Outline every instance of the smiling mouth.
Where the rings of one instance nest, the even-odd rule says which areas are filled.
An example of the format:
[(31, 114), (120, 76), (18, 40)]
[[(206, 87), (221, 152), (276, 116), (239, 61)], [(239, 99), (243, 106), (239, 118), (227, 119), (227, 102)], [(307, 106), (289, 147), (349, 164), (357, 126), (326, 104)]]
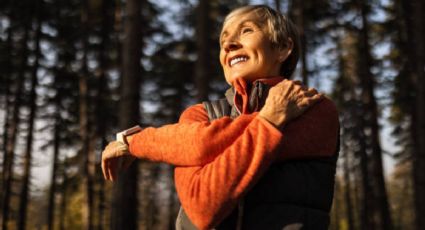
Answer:
[(246, 56), (237, 56), (230, 59), (230, 67), (231, 67), (239, 63), (244, 62), (248, 60), (248, 57)]

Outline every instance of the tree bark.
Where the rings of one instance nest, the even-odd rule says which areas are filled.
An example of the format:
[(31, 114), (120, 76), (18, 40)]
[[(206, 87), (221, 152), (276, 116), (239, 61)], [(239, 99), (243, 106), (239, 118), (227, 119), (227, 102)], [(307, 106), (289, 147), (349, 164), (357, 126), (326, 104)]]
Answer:
[(170, 200), (169, 205), (169, 211), (170, 209), (169, 216), (169, 222), (168, 220), (169, 225), (167, 229), (170, 230), (174, 230), (176, 225), (176, 220), (180, 206), (180, 205), (177, 198), (175, 187), (173, 182), (174, 174), (174, 168), (172, 167), (170, 167), (170, 191), (171, 189), (169, 199)]
[(22, 230), (26, 229), (26, 225), (27, 209), (29, 201), (28, 199), (29, 195), (29, 189), (31, 173), (32, 154), (33, 138), (34, 124), (36, 113), (37, 106), (36, 105), (37, 96), (36, 89), (38, 85), (37, 72), (39, 67), (40, 47), (41, 25), (41, 21), (40, 17), (39, 12), (41, 1), (37, 0), (35, 4), (36, 12), (37, 27), (36, 32), (35, 39), (35, 57), (34, 66), (32, 67), (31, 80), (30, 103), (30, 113), (28, 123), (28, 134), (26, 140), (26, 145), (24, 163), (24, 171), (22, 185), (20, 195), (19, 213), (18, 222), (18, 229)]
[(61, 230), (65, 230), (66, 228), (65, 221), (67, 205), (67, 201), (68, 191), (67, 192), (68, 186), (68, 181), (67, 170), (68, 166), (67, 159), (65, 159), (63, 164), (62, 175), (62, 176), (61, 197), (59, 209), (59, 229)]
[(274, 3), (275, 3), (275, 7), (276, 11), (281, 12), (281, 4), (280, 0), (275, 0)]
[[(363, 51), (359, 54), (359, 74), (362, 91), (363, 112), (365, 116), (366, 124), (365, 128), (370, 130), (369, 138), (371, 142), (371, 155), (373, 186), (372, 186), (377, 208), (377, 224), (376, 229), (392, 229), (392, 223), (388, 201), (388, 199), (383, 172), (382, 159), (382, 152), (379, 139), (379, 133), (378, 116), (376, 100), (374, 95), (375, 83), (370, 69), (372, 66), (372, 61), (371, 50), (369, 44), (369, 23), (367, 17), (369, 11), (366, 0), (361, 0), (360, 11), (363, 24), (359, 36), (359, 50)], [(369, 180), (371, 178), (364, 178)]]
[[(343, 176), (345, 184), (344, 187), (344, 197), (346, 210), (346, 214), (348, 223), (347, 229), (349, 230), (353, 230), (355, 229), (354, 225), (353, 214), (353, 208), (352, 201), (351, 197), (352, 197), (351, 193), (352, 189), (351, 186), (351, 177), (350, 179), (351, 168), (349, 164), (349, 152), (348, 148), (344, 147), (343, 171)], [(343, 142), (343, 146), (344, 144), (346, 142)]]
[[(358, 138), (360, 147), (359, 146), (360, 163), (361, 187), (362, 199), (361, 201), (362, 203), (360, 211), (360, 222), (361, 229), (375, 229), (375, 224), (373, 216), (375, 212), (376, 208), (375, 206), (372, 186), (370, 179), (370, 174), (369, 169), (370, 161), (367, 153), (367, 149), (365, 141), (367, 137), (364, 135), (362, 130), (358, 130), (359, 134)], [(359, 117), (358, 125), (359, 123), (359, 129), (364, 129), (365, 125), (362, 119), (360, 114), (362, 110), (359, 107), (357, 116)]]
[[(11, 190), (13, 178), (13, 169), (15, 153), (15, 146), (18, 133), (18, 128), (20, 121), (19, 114), (22, 102), (22, 92), (24, 84), (25, 72), (27, 68), (27, 64), (28, 52), (27, 44), (29, 35), (29, 18), (24, 18), (25, 23), (24, 28), (24, 35), (21, 41), (21, 45), (22, 49), (20, 59), (20, 66), (14, 96), (15, 100), (11, 111), (12, 117), (10, 123), (9, 130), (7, 131), (8, 135), (7, 143), (5, 143), (6, 147), (6, 158), (4, 159), (8, 161), (4, 163), (5, 167), (3, 169), (4, 183), (2, 201), (2, 229), (7, 230), (9, 217), (10, 207)], [(29, 15), (24, 16), (29, 17)]]
[(61, 99), (60, 92), (58, 92), (54, 99), (56, 104), (55, 119), (53, 147), (53, 159), (50, 185), (48, 197), (48, 208), (47, 212), (48, 214), (47, 218), (48, 230), (53, 230), (54, 226), (55, 201), (55, 197), (57, 188), (57, 184), (56, 179), (57, 181), (58, 167), (58, 163), (60, 151), (60, 124), (61, 120), (60, 115), (60, 103)]
[[(97, 85), (96, 100), (95, 106), (96, 126), (95, 139), (101, 141), (101, 149), (105, 148), (107, 144), (106, 133), (107, 117), (104, 115), (109, 112), (105, 109), (107, 106), (107, 100), (108, 96), (107, 91), (107, 84), (106, 71), (108, 67), (107, 63), (108, 57), (108, 52), (109, 36), (112, 30), (113, 24), (114, 3), (111, 1), (102, 1), (102, 15), (101, 36), (102, 40), (99, 49), (99, 69), (96, 81)], [(98, 189), (97, 193), (98, 199), (97, 207), (98, 221), (96, 225), (98, 230), (102, 230), (105, 225), (105, 184), (101, 168), (96, 166), (97, 171), (95, 175), (98, 183)]]
[(209, 36), (211, 35), (211, 27), (209, 17), (210, 5), (210, 1), (199, 1), (196, 14), (197, 19), (196, 22), (196, 36), (197, 56), (197, 60), (195, 64), (195, 82), (197, 91), (197, 95), (196, 97), (198, 101), (205, 101), (208, 99), (209, 83), (210, 72), (211, 52)]
[(335, 182), (334, 193), (332, 208), (331, 224), (330, 223), (331, 230), (339, 230), (339, 224), (341, 220), (341, 207), (342, 199), (340, 198), (341, 194), (341, 180), (336, 178)]
[(425, 226), (425, 219), (422, 217), (425, 212), (425, 117), (425, 81), (424, 79), (425, 75), (424, 70), (425, 58), (424, 54), (425, 50), (424, 34), (425, 32), (424, 25), (425, 21), (423, 15), (424, 5), (422, 1), (418, 0), (412, 1), (401, 1), (401, 3), (406, 21), (407, 41), (409, 45), (407, 46), (408, 64), (412, 73), (412, 80), (415, 87), (415, 101), (412, 106), (411, 125), (411, 134), (413, 142), (413, 149), (412, 156), (414, 195), (415, 221), (415, 228), (419, 230)]
[[(122, 54), (123, 60), (120, 107), (119, 116), (119, 128), (126, 129), (138, 123), (139, 119), (139, 94), (141, 79), (141, 67), (140, 63), (141, 55), (141, 50), (143, 46), (142, 27), (141, 9), (146, 3), (145, 1), (133, 0), (126, 1), (126, 18), (124, 24), (124, 29), (125, 39), (123, 43), (123, 52)], [(116, 230), (126, 229), (127, 230), (133, 230), (137, 229), (138, 210), (137, 186), (138, 182), (138, 165), (136, 161), (125, 171), (120, 174), (117, 181), (113, 186), (113, 194), (111, 218), (111, 229)]]
[[(306, 27), (305, 17), (304, 12), (305, 14), (305, 8), (304, 4), (308, 4), (308, 2), (299, 0), (292, 0), (290, 6), (290, 10), (292, 17), (291, 17), (296, 25), (299, 32), (300, 42), (300, 52), (301, 70), (301, 74), (302, 80), (304, 85), (308, 86), (309, 82), (308, 70), (307, 61), (307, 45), (305, 33)], [(287, 76), (285, 77), (289, 77), (291, 76)]]
[[(12, 68), (13, 68), (11, 59), (13, 59), (12, 52), (13, 47), (12, 42), (13, 31), (12, 26), (9, 26), (7, 34), (7, 42), (8, 52), (7, 56), (8, 56), (6, 69), (5, 74), (5, 113), (3, 131), (3, 144), (2, 148), (3, 152), (3, 159), (1, 181), (2, 188), (0, 192), (1, 198), (3, 197), (4, 190), (5, 186), (6, 171), (7, 165), (9, 161), (6, 147), (8, 142), (9, 136), (9, 131), (11, 111), (11, 90), (10, 90), (12, 74)], [(2, 205), (3, 200), (4, 199), (0, 199), (0, 204)]]
[(347, 62), (351, 61), (353, 55), (344, 55), (342, 50), (348, 50), (352, 49), (351, 44), (347, 43), (351, 38), (350, 34), (340, 38), (336, 38), (336, 42), (337, 47), (339, 79), (337, 79), (334, 93), (337, 95), (336, 102), (342, 111), (341, 116), (341, 151), (343, 159), (342, 169), (344, 185), (343, 198), (345, 205), (346, 216), (348, 223), (348, 230), (353, 230), (354, 228), (352, 197), (352, 190), (350, 174), (352, 173), (352, 169), (351, 165), (354, 163), (348, 164), (353, 161), (353, 152), (351, 147), (348, 143), (353, 139), (352, 129), (347, 128), (347, 124), (354, 123), (357, 121), (352, 118), (352, 111), (355, 107), (351, 106), (352, 102), (356, 97), (353, 88), (354, 82), (353, 84), (352, 78), (348, 77), (353, 75), (347, 67)]
[(84, 225), (83, 228), (89, 230), (93, 230), (94, 218), (94, 152), (91, 145), (91, 130), (89, 106), (89, 98), (88, 94), (89, 88), (88, 81), (89, 75), (87, 54), (88, 56), (88, 25), (90, 22), (88, 18), (88, 1), (83, 1), (82, 10), (82, 38), (83, 50), (82, 69), (79, 78), (79, 115), (80, 137), (82, 145), (80, 152), (83, 162), (83, 184), (85, 195), (85, 201), (83, 205), (83, 221)]

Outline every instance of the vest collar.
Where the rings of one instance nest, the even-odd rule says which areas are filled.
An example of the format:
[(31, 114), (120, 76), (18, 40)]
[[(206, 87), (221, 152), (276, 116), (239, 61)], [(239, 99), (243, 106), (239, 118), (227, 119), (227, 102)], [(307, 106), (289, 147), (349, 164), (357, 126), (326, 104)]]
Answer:
[(269, 89), (284, 79), (283, 77), (273, 77), (271, 78), (267, 78), (259, 79), (251, 83), (246, 81), (242, 78), (238, 78), (232, 82), (232, 87), (227, 90), (225, 94), (227, 100), (230, 105), (235, 108), (239, 114), (247, 114), (258, 111), (261, 109), (264, 104), (268, 94)]

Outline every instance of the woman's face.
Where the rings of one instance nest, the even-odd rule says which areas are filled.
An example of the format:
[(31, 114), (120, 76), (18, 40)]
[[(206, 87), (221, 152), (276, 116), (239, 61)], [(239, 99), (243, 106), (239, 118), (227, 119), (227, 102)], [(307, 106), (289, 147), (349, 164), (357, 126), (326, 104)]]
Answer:
[(222, 66), (226, 80), (230, 84), (237, 78), (242, 78), (251, 82), (263, 78), (278, 76), (281, 64), (287, 57), (290, 53), (290, 49), (283, 49), (273, 48), (268, 36), (265, 26), (260, 26), (250, 14), (237, 16), (230, 19), (224, 24), (220, 38), (220, 62)]

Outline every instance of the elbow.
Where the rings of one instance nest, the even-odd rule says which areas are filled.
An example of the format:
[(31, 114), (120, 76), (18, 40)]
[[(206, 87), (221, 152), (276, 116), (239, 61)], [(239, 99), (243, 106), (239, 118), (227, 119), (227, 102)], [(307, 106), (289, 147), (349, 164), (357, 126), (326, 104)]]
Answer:
[(208, 207), (211, 205), (206, 204), (198, 203), (191, 201), (189, 201), (189, 205), (185, 205), (183, 201), (182, 202), (182, 206), (183, 206), (186, 213), (191, 222), (195, 225), (197, 229), (210, 229), (214, 228), (217, 223), (216, 222), (211, 207)]
[[(216, 218), (217, 215), (214, 213), (217, 213), (214, 208), (208, 200), (207, 197), (202, 197), (196, 196), (191, 199), (188, 202), (185, 208), (186, 213), (189, 218), (195, 226), (199, 229), (210, 229), (214, 228), (217, 223)], [(182, 201), (182, 205), (185, 206), (183, 203)]]
[(199, 229), (212, 229), (217, 224), (218, 212), (218, 206), (210, 196), (208, 191), (205, 191), (201, 186), (199, 179), (199, 166), (197, 171), (193, 167), (191, 171), (189, 168), (176, 168), (175, 174), (175, 178), (176, 188), (182, 206), (190, 221)]
[(210, 219), (204, 219), (206, 220), (194, 222), (194, 225), (198, 228), (196, 229), (204, 230), (213, 229), (214, 227), (213, 223), (212, 218), (208, 218)]

